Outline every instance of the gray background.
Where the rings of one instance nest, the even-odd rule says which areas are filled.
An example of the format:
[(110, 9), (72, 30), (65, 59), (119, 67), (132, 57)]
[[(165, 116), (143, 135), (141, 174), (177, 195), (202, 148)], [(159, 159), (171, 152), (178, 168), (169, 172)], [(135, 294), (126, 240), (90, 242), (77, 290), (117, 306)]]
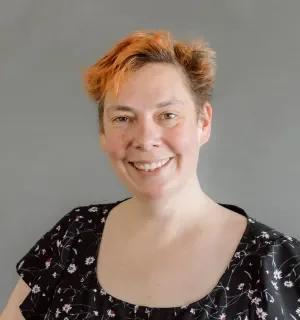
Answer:
[(127, 196), (126, 190), (119, 184), (99, 146), (96, 108), (88, 99), (82, 89), (81, 73), (83, 68), (95, 62), (117, 41), (138, 29), (169, 29), (177, 38), (190, 39), (204, 37), (217, 52), (218, 71), (214, 101), (213, 136), (201, 153), (199, 175), (205, 191), (217, 201), (240, 205), (252, 216), (292, 236), (299, 237), (299, 189), (300, 87), (299, 83), (300, 69), (300, 1), (270, 1), (248, 0), (225, 1), (157, 0), (146, 1), (114, 0), (89, 1), (75, 0), (2, 0), (0, 6), (0, 178), (1, 229), (0, 234), (0, 309), (2, 310), (17, 279), (15, 264), (40, 237), (71, 209), (77, 206), (117, 200)]

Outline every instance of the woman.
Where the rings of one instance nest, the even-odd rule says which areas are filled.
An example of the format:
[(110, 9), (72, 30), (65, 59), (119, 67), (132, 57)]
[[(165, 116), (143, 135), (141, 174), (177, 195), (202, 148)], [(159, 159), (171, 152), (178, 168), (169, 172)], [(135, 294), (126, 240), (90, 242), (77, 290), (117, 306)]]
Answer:
[(173, 41), (167, 32), (150, 33), (138, 32), (123, 40), (87, 71), (85, 79), (88, 93), (99, 107), (100, 143), (103, 151), (107, 153), (114, 171), (132, 194), (131, 198), (113, 203), (77, 207), (62, 218), (17, 264), (17, 271), (21, 277), (3, 313), (3, 319), (110, 319), (238, 319), (299, 319), (300, 313), (300, 242), (252, 219), (240, 207), (217, 203), (203, 192), (196, 171), (200, 148), (210, 139), (212, 112), (210, 99), (215, 77), (214, 52), (203, 42), (192, 45)]

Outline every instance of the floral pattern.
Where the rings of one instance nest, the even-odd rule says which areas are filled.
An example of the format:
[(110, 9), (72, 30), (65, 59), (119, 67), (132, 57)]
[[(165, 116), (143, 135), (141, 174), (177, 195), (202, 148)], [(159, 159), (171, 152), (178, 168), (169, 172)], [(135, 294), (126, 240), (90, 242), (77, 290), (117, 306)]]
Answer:
[(246, 320), (261, 319), (265, 320), (300, 319), (300, 242), (292, 237), (288, 237), (248, 216), (243, 209), (232, 205), (221, 204), (221, 205), (247, 217), (248, 223), (246, 230), (234, 254), (228, 267), (216, 286), (207, 296), (189, 305), (171, 308), (153, 308), (131, 304), (107, 294), (98, 281), (96, 271), (96, 261), (102, 234), (107, 216), (112, 208), (122, 201), (113, 203), (78, 207), (66, 214), (50, 231), (46, 233), (20, 261), (17, 265), (17, 272), (32, 290), (19, 307), (25, 319), (49, 319), (81, 320), (85, 319), (96, 320), (116, 319), (159, 320), (181, 319), (188, 320), (210, 320), (214, 319), (229, 320)]

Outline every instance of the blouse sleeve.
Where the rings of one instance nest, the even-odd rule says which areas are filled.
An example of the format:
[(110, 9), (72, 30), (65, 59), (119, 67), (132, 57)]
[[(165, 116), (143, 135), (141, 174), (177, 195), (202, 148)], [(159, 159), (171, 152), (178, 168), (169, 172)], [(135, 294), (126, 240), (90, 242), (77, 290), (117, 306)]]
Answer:
[(290, 237), (285, 237), (283, 236), (276, 240), (272, 246), (272, 249), (268, 256), (267, 262), (265, 266), (267, 270), (269, 270), (271, 279), (270, 280), (269, 286), (271, 294), (268, 299), (270, 303), (268, 307), (269, 311), (268, 313), (276, 316), (280, 319), (299, 319), (300, 315), (300, 243), (297, 239)]
[(20, 310), (24, 318), (44, 319), (46, 313), (58, 280), (67, 263), (72, 244), (76, 231), (73, 232), (72, 227), (73, 221), (72, 216), (76, 209), (74, 209), (67, 214), (50, 230), (42, 237), (16, 265), (17, 272), (31, 289), (31, 291), (20, 306)]

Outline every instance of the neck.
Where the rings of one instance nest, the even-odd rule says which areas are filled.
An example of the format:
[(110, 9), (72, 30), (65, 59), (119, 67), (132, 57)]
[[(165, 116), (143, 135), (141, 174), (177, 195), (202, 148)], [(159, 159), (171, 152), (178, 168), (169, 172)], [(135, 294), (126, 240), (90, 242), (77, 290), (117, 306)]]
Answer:
[(216, 203), (205, 194), (202, 189), (198, 180), (197, 175), (194, 175), (185, 185), (185, 187), (172, 194), (165, 197), (161, 197), (156, 199), (145, 199), (138, 197), (134, 197), (129, 200), (131, 209), (135, 216), (136, 220), (139, 224), (149, 224), (158, 225), (162, 228), (166, 227), (175, 230), (179, 228), (183, 230), (189, 227), (193, 227), (196, 224), (202, 224), (210, 215), (211, 209)]

